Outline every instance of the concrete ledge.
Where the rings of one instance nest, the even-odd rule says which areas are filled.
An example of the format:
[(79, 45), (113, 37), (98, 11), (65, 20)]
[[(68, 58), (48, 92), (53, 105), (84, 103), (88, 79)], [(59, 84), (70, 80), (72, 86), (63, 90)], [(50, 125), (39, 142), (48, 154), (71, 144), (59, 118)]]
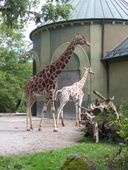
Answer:
[(13, 116), (26, 116), (26, 113), (21, 113), (17, 112), (15, 113), (0, 113), (0, 117)]

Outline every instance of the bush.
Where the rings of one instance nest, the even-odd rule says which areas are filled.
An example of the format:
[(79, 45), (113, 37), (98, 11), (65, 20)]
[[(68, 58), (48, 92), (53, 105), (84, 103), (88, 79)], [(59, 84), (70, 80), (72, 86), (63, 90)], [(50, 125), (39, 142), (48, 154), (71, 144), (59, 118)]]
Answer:
[(119, 130), (118, 134), (124, 139), (124, 143), (128, 150), (128, 106), (122, 105), (121, 104), (119, 109), (120, 111), (120, 119), (118, 123), (119, 123), (120, 130)]
[[(27, 79), (29, 78), (32, 73), (32, 64), (28, 61), (27, 61), (24, 63), (19, 63), (19, 60), (15, 51), (13, 49), (12, 51), (7, 49), (8, 48), (0, 48), (0, 87), (0, 112), (4, 113), (5, 112), (12, 112), (16, 104), (19, 99), (24, 100), (24, 95), (23, 89)], [(25, 111), (24, 106), (22, 103), (19, 109), (21, 110), (19, 111)]]
[(123, 138), (123, 142), (121, 143), (120, 144), (119, 150), (110, 158), (108, 162), (108, 166), (110, 170), (127, 170), (128, 168), (128, 106), (124, 105), (120, 105), (119, 110), (120, 116), (120, 120), (117, 121), (118, 125), (119, 125), (119, 129), (118, 133), (121, 138)]

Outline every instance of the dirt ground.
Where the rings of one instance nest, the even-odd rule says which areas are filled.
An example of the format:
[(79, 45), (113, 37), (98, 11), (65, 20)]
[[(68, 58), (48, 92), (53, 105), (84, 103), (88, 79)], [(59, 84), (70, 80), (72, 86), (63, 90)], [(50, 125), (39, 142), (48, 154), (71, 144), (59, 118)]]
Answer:
[(75, 120), (66, 120), (65, 122), (66, 126), (64, 127), (60, 126), (58, 129), (58, 132), (53, 132), (53, 121), (50, 119), (44, 119), (44, 126), (42, 127), (42, 131), (38, 131), (38, 127), (40, 118), (33, 117), (33, 121), (34, 125), (34, 130), (32, 131), (26, 131), (26, 125), (25, 116), (9, 116), (7, 117), (0, 117), (0, 155), (16, 155), (28, 153), (37, 152), (48, 150), (52, 150), (58, 148), (62, 148), (73, 145), (77, 144), (77, 142), (82, 135), (83, 135), (79, 128), (75, 126)]

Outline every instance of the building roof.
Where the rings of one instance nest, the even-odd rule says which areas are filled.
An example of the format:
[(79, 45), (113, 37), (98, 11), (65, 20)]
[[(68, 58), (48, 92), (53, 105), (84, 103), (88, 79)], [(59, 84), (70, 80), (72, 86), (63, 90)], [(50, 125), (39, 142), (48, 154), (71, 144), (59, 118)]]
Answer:
[(128, 59), (128, 37), (113, 49), (111, 51), (107, 52), (105, 56), (104, 55), (104, 60), (110, 60), (115, 59), (124, 58), (124, 57)]
[[(69, 20), (73, 20), (90, 19), (115, 19), (124, 20), (128, 20), (128, 2), (124, 0), (70, 0), (67, 2), (73, 6), (73, 10), (71, 11), (71, 15), (69, 19)], [(48, 22), (45, 22), (41, 25), (46, 25), (54, 22), (50, 21), (46, 21)], [(64, 20), (60, 18), (55, 22), (66, 21)]]
[(71, 3), (75, 10), (72, 11), (71, 18), (74, 19), (83, 19), (87, 18), (94, 19), (103, 18), (101, 19), (105, 18), (118, 19), (127, 19), (128, 21), (128, 2), (127, 2), (124, 0), (70, 0), (67, 2)]
[(37, 32), (36, 31), (43, 27), (45, 28), (56, 24), (60, 24), (71, 23), (71, 21), (81, 21), (85, 20), (90, 21), (94, 20), (98, 21), (102, 20), (107, 21), (127, 21), (128, 23), (128, 2), (125, 1), (127, 0), (68, 0), (68, 4), (69, 3), (73, 6), (73, 10), (71, 12), (69, 20), (67, 21), (61, 18), (60, 18), (54, 22), (52, 21), (43, 22), (40, 26), (39, 24), (38, 27), (34, 30), (32, 31), (30, 35), (30, 39), (33, 32)]

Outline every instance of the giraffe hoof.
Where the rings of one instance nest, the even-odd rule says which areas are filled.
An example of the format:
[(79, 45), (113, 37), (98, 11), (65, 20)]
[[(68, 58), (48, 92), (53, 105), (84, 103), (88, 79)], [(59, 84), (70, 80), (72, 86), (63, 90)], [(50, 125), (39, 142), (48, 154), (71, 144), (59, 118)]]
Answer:
[(27, 131), (30, 131), (29, 127), (28, 129), (27, 127)]
[(56, 129), (54, 129), (53, 132), (58, 132), (58, 130)]
[(39, 128), (38, 131), (41, 131), (41, 128)]

